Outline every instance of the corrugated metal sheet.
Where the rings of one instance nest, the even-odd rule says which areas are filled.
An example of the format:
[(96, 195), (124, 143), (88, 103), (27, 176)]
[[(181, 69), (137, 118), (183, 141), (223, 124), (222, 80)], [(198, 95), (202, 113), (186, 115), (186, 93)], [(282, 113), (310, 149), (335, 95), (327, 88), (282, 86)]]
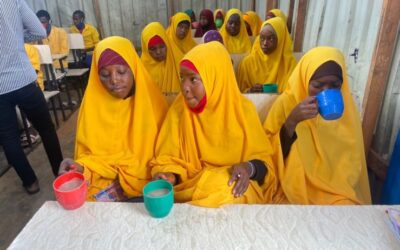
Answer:
[(400, 128), (400, 37), (399, 39), (400, 31), (400, 27), (398, 30), (398, 36), (394, 59), (392, 63), (391, 71), (382, 109), (380, 115), (379, 122), (378, 122), (374, 138), (373, 147), (374, 150), (385, 159), (389, 160), (392, 153), (397, 134)]
[[(99, 0), (100, 12), (105, 36), (117, 35), (126, 37), (132, 41), (138, 49), (140, 45), (141, 30), (150, 22), (159, 20), (166, 28), (168, 24), (167, 8), (167, 0), (123, 0), (117, 1)], [(33, 10), (36, 11), (43, 9), (47, 10), (50, 14), (55, 25), (63, 27), (69, 27), (72, 23), (72, 15), (73, 11), (79, 9), (84, 11), (86, 15), (86, 22), (98, 27), (94, 13), (93, 0), (26, 0)], [(175, 11), (183, 11), (190, 8), (198, 15), (202, 9), (207, 8), (213, 10), (217, 8), (222, 8), (225, 10), (232, 8), (238, 8), (244, 11), (251, 10), (252, 5), (252, 0), (174, 0), (173, 5)], [(256, 0), (256, 6), (258, 13), (262, 13), (264, 17), (265, 7), (265, 1), (260, 5)]]
[[(338, 47), (346, 57), (351, 91), (359, 108), (361, 109), (370, 66), (371, 59), (375, 48), (379, 25), (381, 16), (380, 16), (383, 0), (354, 0), (350, 1), (346, 0), (309, 0), (303, 46), (303, 51), (306, 51), (316, 46), (324, 45)], [(355, 62), (354, 57), (349, 56), (358, 48), (358, 58)]]

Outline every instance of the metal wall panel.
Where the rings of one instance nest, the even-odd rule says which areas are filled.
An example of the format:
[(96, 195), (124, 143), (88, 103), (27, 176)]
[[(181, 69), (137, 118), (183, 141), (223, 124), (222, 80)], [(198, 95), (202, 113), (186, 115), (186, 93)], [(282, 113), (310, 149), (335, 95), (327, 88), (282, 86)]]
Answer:
[[(363, 98), (368, 76), (370, 65), (376, 42), (381, 15), (382, 0), (309, 0), (303, 46), (304, 53), (315, 46), (333, 46), (341, 49), (347, 61), (347, 67), (351, 91), (361, 112), (362, 110)], [(354, 56), (350, 56), (358, 48), (358, 58), (354, 61)]]

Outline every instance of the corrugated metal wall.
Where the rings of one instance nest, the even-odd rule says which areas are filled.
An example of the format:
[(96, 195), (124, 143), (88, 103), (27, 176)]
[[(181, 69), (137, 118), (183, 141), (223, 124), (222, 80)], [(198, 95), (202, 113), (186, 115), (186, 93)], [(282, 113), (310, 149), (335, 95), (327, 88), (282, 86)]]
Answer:
[[(141, 30), (150, 22), (159, 20), (166, 28), (168, 24), (168, 7), (168, 0), (123, 0), (117, 1), (99, 0), (100, 14), (105, 36), (117, 35), (126, 37), (132, 41), (138, 49), (140, 45)], [(26, 0), (27, 2), (35, 12), (41, 9), (47, 10), (50, 14), (55, 25), (63, 27), (69, 27), (72, 23), (72, 14), (74, 10), (80, 9), (84, 11), (86, 15), (86, 22), (94, 25), (98, 27), (94, 13), (93, 0)], [(238, 8), (243, 11), (247, 11), (251, 9), (253, 1), (249, 0), (174, 0), (173, 5), (175, 11), (183, 11), (190, 8), (198, 15), (202, 9), (207, 8), (211, 9), (222, 8), (226, 10), (233, 8)], [(265, 1), (256, 1), (257, 12), (265, 16)]]
[[(308, 7), (303, 45), (303, 50), (305, 52), (314, 47), (324, 45), (337, 47), (342, 51), (346, 58), (347, 67), (351, 91), (361, 112), (362, 108), (363, 99), (372, 57), (376, 43), (381, 16), (382, 0), (310, 0)], [(358, 56), (357, 61), (352, 55), (358, 48)]]
[(400, 37), (399, 39), (400, 31), (400, 26), (398, 30), (398, 35), (397, 42), (394, 59), (392, 63), (391, 72), (386, 92), (384, 99), (384, 104), (381, 111), (374, 138), (373, 147), (374, 151), (376, 152), (384, 158), (388, 160), (392, 153), (397, 134), (400, 128)]

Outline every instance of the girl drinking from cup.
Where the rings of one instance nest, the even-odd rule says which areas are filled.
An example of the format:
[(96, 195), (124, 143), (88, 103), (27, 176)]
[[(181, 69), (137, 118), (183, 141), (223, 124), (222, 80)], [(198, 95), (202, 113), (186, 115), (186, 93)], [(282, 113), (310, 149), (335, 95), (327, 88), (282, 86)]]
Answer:
[[(277, 167), (280, 184), (275, 202), (280, 203), (307, 204), (371, 204), (371, 199), (364, 150), (360, 116), (350, 93), (344, 57), (338, 49), (330, 47), (317, 47), (305, 54), (294, 70), (289, 79), (287, 88), (277, 99), (273, 105), (264, 124), (265, 130), (275, 149), (274, 160)], [(336, 120), (325, 120), (319, 113), (319, 105), (316, 96), (329, 89), (339, 91), (342, 97), (332, 101), (332, 105), (343, 100), (344, 112), (338, 115)]]

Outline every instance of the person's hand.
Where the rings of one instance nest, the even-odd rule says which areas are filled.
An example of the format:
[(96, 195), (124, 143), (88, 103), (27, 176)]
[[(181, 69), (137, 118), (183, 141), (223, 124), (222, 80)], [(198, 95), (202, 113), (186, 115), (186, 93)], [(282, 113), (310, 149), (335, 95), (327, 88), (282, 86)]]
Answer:
[(169, 182), (173, 185), (177, 184), (176, 183), (176, 178), (175, 174), (174, 174), (170, 172), (159, 172), (155, 174), (154, 173), (153, 180), (157, 180), (161, 179), (165, 180)]
[(318, 114), (318, 107), (317, 103), (316, 98), (315, 96), (309, 96), (306, 98), (293, 109), (289, 115), (285, 123), (285, 126), (289, 135), (292, 136), (298, 123), (305, 120), (315, 118)]
[(236, 197), (240, 197), (241, 196), (246, 192), (250, 182), (250, 179), (249, 166), (247, 162), (243, 162), (243, 163), (236, 164), (232, 166), (229, 170), (231, 176), (228, 183), (228, 186), (231, 186), (236, 181), (235, 185), (232, 190), (232, 194)]
[(66, 173), (72, 170), (74, 170), (78, 172), (83, 173), (83, 168), (80, 164), (76, 163), (73, 159), (69, 158), (65, 158), (60, 164), (58, 175), (61, 175)]
[(261, 84), (256, 84), (252, 86), (249, 90), (250, 93), (258, 93), (263, 92), (263, 85)]

